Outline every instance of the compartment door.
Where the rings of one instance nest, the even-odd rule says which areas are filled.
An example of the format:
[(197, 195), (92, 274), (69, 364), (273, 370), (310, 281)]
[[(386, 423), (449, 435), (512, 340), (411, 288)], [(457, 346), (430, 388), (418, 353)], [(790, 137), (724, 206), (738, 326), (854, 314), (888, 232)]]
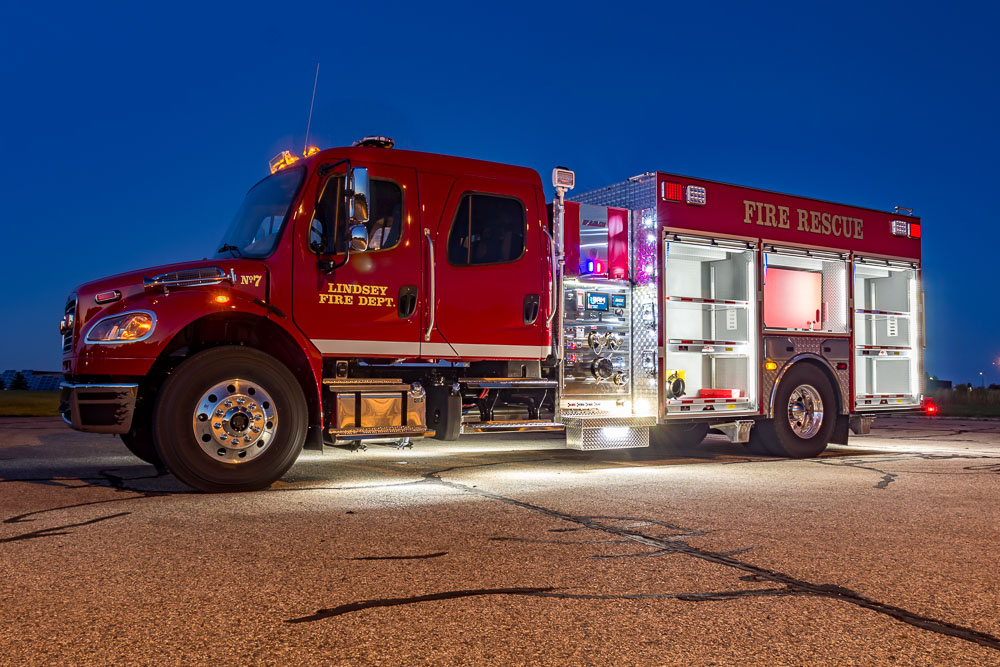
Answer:
[(921, 327), (918, 268), (916, 264), (870, 258), (856, 257), (854, 271), (854, 334), (855, 410), (862, 411), (918, 406), (922, 400)]
[(734, 414), (756, 413), (758, 409), (758, 349), (756, 244), (749, 242), (690, 237), (668, 234), (662, 245), (662, 354), (659, 391), (661, 396), (662, 417), (716, 416), (720, 412)]

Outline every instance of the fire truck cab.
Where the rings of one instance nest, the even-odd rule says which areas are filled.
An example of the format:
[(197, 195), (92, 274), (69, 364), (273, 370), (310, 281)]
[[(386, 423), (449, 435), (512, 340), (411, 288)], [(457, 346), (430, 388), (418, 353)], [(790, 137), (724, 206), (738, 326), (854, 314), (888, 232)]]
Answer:
[(272, 161), (272, 174), (250, 189), (212, 258), (114, 276), (79, 286), (67, 301), (63, 319), (63, 418), (78, 430), (119, 434), (132, 452), (202, 491), (263, 489), (284, 474), (305, 448), (383, 441), (404, 445), (422, 436), (451, 440), (468, 433), (565, 430), (568, 446), (580, 449), (662, 446), (699, 442), (711, 428), (767, 454), (813, 457), (831, 442), (846, 443), (849, 429), (862, 434), (879, 411), (919, 407), (921, 396), (920, 222), (910, 214), (885, 213), (655, 172), (566, 199), (574, 175), (561, 167), (552, 173), (558, 198), (547, 206), (541, 179), (534, 170), (469, 159), (390, 149), (392, 140), (375, 136), (351, 147), (309, 152), (300, 160), (285, 152)]

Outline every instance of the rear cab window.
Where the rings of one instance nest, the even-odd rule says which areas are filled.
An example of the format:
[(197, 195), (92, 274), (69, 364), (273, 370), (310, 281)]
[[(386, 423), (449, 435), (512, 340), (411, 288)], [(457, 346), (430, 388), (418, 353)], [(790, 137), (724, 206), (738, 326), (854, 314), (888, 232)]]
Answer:
[(526, 212), (524, 204), (518, 199), (512, 197), (480, 193), (465, 193), (459, 205), (448, 238), (448, 259), (451, 264), (458, 266), (487, 265), (514, 262), (521, 258), (525, 251)]

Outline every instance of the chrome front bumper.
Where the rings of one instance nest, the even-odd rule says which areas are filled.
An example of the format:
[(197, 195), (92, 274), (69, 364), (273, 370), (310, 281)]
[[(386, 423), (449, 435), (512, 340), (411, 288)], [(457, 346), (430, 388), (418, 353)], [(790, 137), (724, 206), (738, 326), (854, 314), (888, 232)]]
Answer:
[(64, 420), (76, 430), (89, 432), (119, 434), (128, 432), (131, 427), (139, 384), (73, 384), (64, 382), (60, 385), (61, 391), (60, 411)]

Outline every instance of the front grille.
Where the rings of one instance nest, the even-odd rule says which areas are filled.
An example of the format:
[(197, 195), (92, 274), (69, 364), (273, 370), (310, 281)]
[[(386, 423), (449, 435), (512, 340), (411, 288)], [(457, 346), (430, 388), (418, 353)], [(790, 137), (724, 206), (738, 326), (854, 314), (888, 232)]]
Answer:
[(71, 323), (63, 335), (62, 348), (64, 353), (72, 352), (74, 340), (73, 335), (75, 327), (75, 322), (77, 306), (77, 299), (75, 294), (70, 296), (65, 307), (63, 321)]
[(161, 274), (152, 278), (145, 277), (143, 281), (146, 288), (159, 287), (192, 287), (218, 284), (229, 277), (220, 267), (201, 267), (192, 269), (185, 269)]

